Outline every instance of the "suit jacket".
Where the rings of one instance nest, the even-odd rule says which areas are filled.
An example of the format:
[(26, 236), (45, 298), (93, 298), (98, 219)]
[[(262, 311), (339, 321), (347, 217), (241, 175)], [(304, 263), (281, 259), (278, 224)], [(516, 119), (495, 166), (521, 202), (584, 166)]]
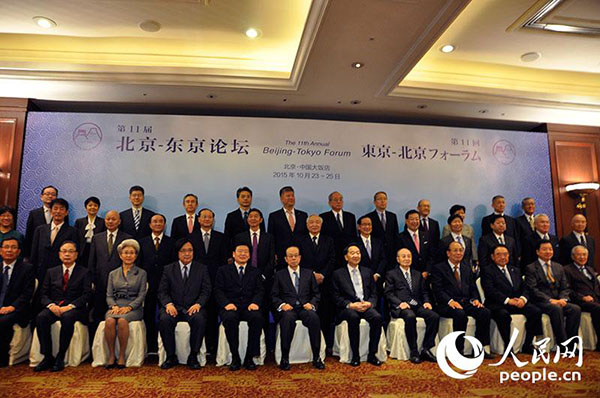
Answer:
[[(190, 235), (188, 229), (187, 220), (187, 216), (188, 215), (184, 214), (173, 219), (170, 232), (170, 236), (172, 237), (175, 242), (180, 239), (188, 237)], [(193, 218), (194, 219), (193, 232), (200, 230), (200, 226), (197, 220), (196, 214)]]
[(280, 209), (269, 214), (268, 223), (268, 232), (275, 238), (275, 250), (277, 257), (277, 262), (280, 268), (286, 266), (284, 258), (285, 256), (285, 250), (294, 243), (295, 238), (307, 233), (307, 228), (306, 223), (308, 216), (306, 212), (294, 208), (295, 223), (294, 231), (291, 231), (287, 217), (283, 209)]
[[(448, 258), (446, 252), (451, 242), (455, 241), (451, 234), (443, 237), (440, 241), (438, 251), (435, 262), (442, 262)], [(473, 243), (472, 239), (462, 234), (461, 234), (464, 245), (464, 256), (462, 262), (469, 266), (472, 266), (474, 261), (472, 257), (473, 247)]]
[[(241, 233), (249, 230), (249, 226), (244, 221), (240, 208), (238, 208), (228, 213), (225, 220), (224, 233), (227, 238), (229, 242), (233, 242), (236, 236)], [(266, 232), (266, 228), (263, 220), (260, 225), (261, 232)]]
[(95, 285), (95, 290), (99, 295), (106, 291), (108, 276), (111, 271), (121, 266), (122, 262), (117, 251), (117, 246), (124, 240), (132, 237), (119, 229), (115, 238), (112, 252), (108, 254), (108, 231), (104, 231), (95, 235), (92, 239), (90, 247), (90, 255), (88, 261), (88, 267), (92, 281)]
[(156, 250), (152, 235), (145, 237), (140, 240), (140, 252), (136, 264), (146, 271), (149, 287), (148, 291), (153, 293), (157, 291), (160, 283), (164, 267), (169, 264), (177, 260), (177, 254), (175, 251), (175, 241), (170, 237), (163, 234), (158, 250)]
[(135, 229), (135, 226), (132, 207), (121, 212), (120, 211), (121, 223), (119, 228), (128, 234), (139, 242), (140, 239), (151, 234), (151, 230), (149, 224), (151, 219), (156, 213), (153, 211), (142, 207), (142, 211), (138, 230)]
[[(474, 231), (472, 226), (468, 224), (463, 224), (463, 228), (461, 234), (471, 239), (472, 243), (472, 260), (477, 263), (478, 259), (477, 247), (475, 244), (475, 236)], [(448, 224), (445, 224), (442, 230), (442, 238), (451, 234), (450, 228)]]
[(370, 218), (372, 222), (372, 231), (371, 235), (383, 241), (385, 250), (386, 258), (388, 265), (393, 265), (395, 262), (396, 255), (395, 251), (398, 246), (397, 241), (399, 230), (399, 228), (396, 214), (385, 210), (386, 220), (386, 229), (384, 230), (379, 214), (376, 209), (366, 215), (366, 216)]
[[(537, 260), (536, 247), (538, 243), (541, 239), (538, 233), (534, 231), (529, 237), (524, 240), (524, 245), (521, 252), (521, 266), (522, 268)], [(554, 235), (548, 234), (553, 247), (554, 253), (552, 260), (558, 262), (560, 258), (560, 248), (558, 238)]]
[(571, 263), (563, 268), (572, 292), (572, 297), (576, 304), (583, 303), (583, 296), (593, 296), (595, 304), (600, 302), (600, 284), (598, 280), (598, 275), (591, 266), (587, 265), (585, 268), (592, 277), (590, 281), (578, 268), (577, 264)]
[[(30, 257), (34, 234), (38, 226), (48, 224), (45, 218), (43, 206), (38, 208), (31, 210), (28, 216), (26, 227), (25, 240), (24, 249), (24, 253), (26, 257)], [(69, 225), (69, 219), (67, 214), (64, 221), (66, 225)]]
[[(436, 251), (438, 247), (440, 240), (440, 229), (438, 221), (427, 216), (429, 226), (427, 236), (428, 234), (428, 242), (429, 240)], [(420, 223), (419, 230), (425, 231), (422, 220), (422, 217), (420, 216), (421, 220)], [(406, 225), (405, 228), (406, 231)]]
[(404, 275), (404, 270), (397, 266), (397, 267), (387, 272), (385, 279), (385, 285), (384, 294), (390, 305), (390, 309), (396, 309), (403, 302), (409, 303), (413, 299), (421, 306), (427, 302), (431, 303), (430, 297), (421, 274), (422, 273), (411, 268), (410, 270), (411, 282), (411, 286), (409, 287), (408, 282)]
[[(356, 292), (349, 273), (347, 265), (334, 271), (332, 279), (332, 295), (333, 301), (338, 310), (345, 309), (348, 304), (361, 301)], [(364, 301), (369, 301), (374, 309), (377, 307), (377, 302), (376, 285), (373, 278), (373, 275), (370, 269), (358, 266), (360, 274), (362, 280)]]
[[(505, 212), (504, 217), (506, 224), (506, 230), (504, 234), (512, 237), (518, 245), (519, 240), (519, 236), (517, 226), (514, 217), (508, 216)], [(493, 217), (494, 213), (484, 217), (481, 222), (482, 236), (493, 232), (490, 225)], [(517, 249), (519, 253), (519, 248), (517, 245)]]
[[(495, 247), (500, 245), (493, 232), (492, 233), (482, 236), (479, 241), (478, 250), (479, 264), (482, 269), (492, 264), (491, 255)], [(514, 238), (504, 234), (504, 240), (509, 252), (509, 266), (519, 266), (517, 248)]]
[[(577, 238), (573, 232), (565, 236), (561, 239), (559, 243), (560, 251), (560, 258), (561, 264), (568, 264), (572, 262), (571, 256), (571, 252), (572, 248), (580, 244)], [(588, 250), (588, 260), (587, 264), (593, 269), (595, 268), (594, 264), (595, 252), (595, 241), (591, 236), (586, 234), (585, 237), (586, 242), (586, 246)]]
[[(34, 267), (30, 264), (21, 260), (17, 260), (14, 266), (5, 296), (3, 302), (0, 302), (0, 307), (4, 307), (11, 306), (15, 307), (15, 311), (21, 314), (25, 317), (29, 316), (30, 304), (34, 291), (34, 282), (35, 276)], [(0, 268), (4, 265), (0, 262)]]
[(287, 268), (278, 271), (275, 275), (271, 294), (273, 311), (276, 312), (281, 304), (286, 303), (297, 309), (302, 308), (303, 304), (310, 303), (317, 309), (320, 299), (320, 294), (318, 285), (312, 271), (300, 267), (298, 268), (299, 276), (299, 288), (297, 293)]
[(520, 272), (518, 268), (507, 264), (506, 268), (512, 280), (512, 285), (498, 267), (493, 263), (486, 267), (481, 269), (481, 281), (483, 290), (485, 294), (485, 305), (491, 308), (495, 308), (504, 307), (505, 299), (518, 298), (522, 296), (529, 300), (529, 294)]
[(340, 229), (334, 214), (332, 210), (319, 214), (323, 221), (321, 232), (325, 235), (330, 236), (334, 241), (336, 256), (336, 268), (345, 263), (343, 252), (344, 248), (348, 246), (352, 242), (356, 241), (357, 237), (357, 226), (355, 214), (342, 210), (342, 220), (343, 228)]
[(524, 214), (514, 219), (515, 220), (520, 240), (522, 242), (534, 232), (534, 231), (529, 223), (525, 214)]
[(539, 261), (537, 259), (526, 267), (526, 283), (529, 289), (531, 297), (535, 302), (542, 302), (546, 303), (551, 299), (569, 299), (571, 292), (568, 283), (567, 278), (562, 265), (551, 260), (551, 269), (555, 282), (551, 283), (548, 279)]
[(373, 274), (379, 274), (380, 276), (384, 276), (388, 268), (388, 263), (385, 256), (384, 246), (382, 241), (370, 235), (371, 256), (369, 256), (362, 238), (360, 235), (355, 241), (361, 252), (361, 260), (359, 264), (360, 267), (370, 268)]
[(76, 230), (65, 222), (61, 227), (52, 245), (50, 242), (51, 228), (51, 224), (45, 224), (41, 225), (35, 230), (34, 234), (30, 259), (36, 270), (37, 280), (43, 280), (47, 269), (54, 267), (62, 263), (58, 256), (58, 252), (63, 242), (69, 240), (77, 243), (78, 238)]
[(462, 305), (473, 300), (477, 300), (481, 301), (473, 276), (471, 268), (461, 263), (459, 268), (461, 283), (459, 287), (453, 271), (448, 261), (444, 261), (436, 264), (432, 268), (431, 275), (432, 285), (432, 289), (436, 298), (438, 305), (442, 306), (446, 305), (451, 299), (458, 302)]
[[(87, 216), (75, 220), (74, 228), (77, 230), (78, 239), (77, 241), (79, 245), (80, 252), (83, 252), (83, 248), (86, 243), (86, 239), (85, 236), (87, 232), (86, 227), (88, 223), (88, 219)], [(105, 222), (103, 218), (97, 216), (94, 221), (95, 229), (94, 227), (93, 233), (94, 235), (98, 233), (106, 230)]]
[[(272, 278), (275, 268), (275, 245), (273, 236), (261, 229), (259, 236), (257, 249), (258, 251), (258, 260), (257, 265), (264, 277), (268, 280)], [(238, 244), (245, 244), (249, 246), (251, 256), (252, 254), (252, 243), (251, 232), (245, 231), (236, 235), (233, 240), (233, 248)], [(252, 259), (250, 259), (248, 263), (252, 264)]]
[(90, 299), (91, 291), (91, 284), (89, 272), (86, 268), (75, 264), (70, 276), (66, 291), (63, 291), (63, 274), (62, 264), (48, 270), (44, 279), (41, 290), (41, 304), (44, 308), (53, 303), (58, 305), (63, 300), (62, 306), (71, 304), (80, 309), (85, 310)]
[(318, 244), (316, 248), (308, 232), (306, 234), (298, 238), (296, 243), (298, 244), (302, 258), (301, 259), (301, 266), (306, 269), (310, 269), (315, 272), (323, 274), (325, 278), (329, 278), (329, 277), (335, 268), (335, 249), (334, 242), (332, 238), (321, 233), (319, 235)]
[(167, 304), (172, 303), (179, 312), (186, 312), (193, 304), (199, 304), (203, 309), (211, 296), (212, 286), (207, 266), (194, 261), (191, 262), (188, 277), (187, 284), (183, 280), (179, 260), (165, 266), (162, 275), (158, 292), (158, 298), (161, 308), (165, 308)]
[[(436, 253), (432, 243), (429, 241), (428, 234), (421, 230), (418, 230), (419, 238), (420, 251), (417, 251), (411, 234), (409, 230), (406, 230), (399, 234), (398, 241), (398, 246), (394, 253), (393, 258), (395, 262), (397, 249), (406, 248), (410, 250), (412, 254), (412, 268), (420, 272), (430, 272), (431, 266), (435, 259)], [(388, 259), (388, 263), (393, 260)]]
[(263, 279), (259, 270), (247, 264), (244, 270), (244, 275), (241, 281), (235, 263), (221, 266), (218, 270), (216, 276), (214, 294), (216, 301), (219, 310), (223, 310), (227, 304), (232, 303), (239, 309), (246, 309), (249, 305), (253, 303), (260, 306), (263, 302), (264, 290)]
[(222, 265), (227, 263), (227, 259), (232, 255), (229, 251), (229, 243), (224, 234), (213, 229), (211, 230), (208, 251), (205, 250), (203, 238), (203, 233), (201, 229), (194, 231), (190, 237), (190, 239), (194, 248), (194, 260), (199, 262), (207, 266), (212, 281), (214, 281), (218, 268)]

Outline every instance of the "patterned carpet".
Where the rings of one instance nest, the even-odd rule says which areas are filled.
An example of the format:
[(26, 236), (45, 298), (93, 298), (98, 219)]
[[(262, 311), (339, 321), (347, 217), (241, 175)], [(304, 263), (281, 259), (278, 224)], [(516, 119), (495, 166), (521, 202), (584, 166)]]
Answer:
[[(245, 397), (291, 398), (295, 397), (380, 398), (416, 398), (421, 397), (484, 398), (501, 397), (522, 398), (545, 397), (550, 398), (587, 397), (600, 398), (600, 352), (585, 352), (583, 367), (577, 368), (574, 359), (561, 359), (558, 363), (546, 365), (548, 371), (580, 371), (582, 377), (580, 382), (508, 382), (500, 385), (499, 377), (500, 371), (512, 371), (517, 369), (511, 358), (499, 367), (490, 367), (486, 365), (495, 361), (485, 361), (474, 376), (465, 380), (454, 380), (444, 375), (435, 363), (413, 365), (406, 361), (389, 360), (380, 369), (364, 362), (358, 369), (337, 362), (337, 358), (327, 357), (325, 371), (317, 371), (308, 364), (293, 365), (290, 372), (279, 371), (272, 359), (268, 359), (266, 365), (253, 372), (244, 370), (234, 373), (228, 371), (226, 367), (218, 368), (211, 364), (199, 371), (192, 371), (183, 366), (166, 371), (159, 369), (153, 357), (141, 368), (133, 368), (122, 370), (106, 370), (102, 368), (92, 368), (87, 362), (76, 368), (68, 368), (62, 373), (36, 373), (26, 364), (0, 369), (0, 397), (42, 397), (46, 398), (89, 397), (133, 398), (152, 397)], [(542, 370), (544, 364), (529, 365), (519, 370)], [(519, 355), (520, 360), (531, 360), (531, 356)]]

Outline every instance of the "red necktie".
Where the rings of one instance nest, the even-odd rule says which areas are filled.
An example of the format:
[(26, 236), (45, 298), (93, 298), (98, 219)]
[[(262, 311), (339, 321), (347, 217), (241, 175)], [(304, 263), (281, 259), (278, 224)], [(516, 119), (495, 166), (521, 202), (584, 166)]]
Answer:
[(64, 293), (67, 289), (69, 280), (69, 271), (67, 268), (64, 273), (63, 280), (63, 291)]
[(188, 216), (188, 230), (190, 235), (193, 231), (194, 224), (193, 223), (193, 216)]

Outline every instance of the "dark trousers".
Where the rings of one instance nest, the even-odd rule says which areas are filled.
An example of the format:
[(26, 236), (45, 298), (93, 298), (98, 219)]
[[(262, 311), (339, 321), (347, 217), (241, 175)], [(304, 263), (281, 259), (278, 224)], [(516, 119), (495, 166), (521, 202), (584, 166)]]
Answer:
[(12, 340), (14, 332), (13, 331), (13, 324), (19, 323), (23, 321), (23, 313), (16, 311), (12, 311), (14, 312), (4, 315), (0, 315), (0, 365), (7, 365), (9, 360), (9, 354), (10, 344)]
[[(469, 316), (473, 317), (476, 322), (476, 328), (475, 337), (485, 346), (490, 344), (490, 329), (491, 311), (487, 308), (480, 308), (474, 307), (470, 302), (462, 302), (463, 309), (453, 309), (446, 305), (439, 306), (436, 310), (440, 316), (453, 319), (453, 331), (466, 331)], [(464, 334), (457, 339), (457, 348), (461, 353), (464, 352)]]
[(238, 349), (239, 345), (239, 325), (240, 321), (246, 321), (249, 327), (248, 336), (248, 343), (246, 353), (246, 360), (259, 355), (260, 351), (260, 337), (264, 321), (261, 310), (253, 311), (249, 311), (246, 308), (228, 311), (222, 310), (220, 315), (225, 331), (230, 350), (233, 358), (235, 362), (240, 360)]
[(405, 332), (410, 351), (410, 356), (416, 356), (420, 353), (418, 352), (417, 339), (416, 318), (420, 317), (424, 319), (426, 325), (426, 329), (423, 344), (423, 350), (430, 350), (435, 344), (435, 338), (438, 332), (439, 326), (439, 315), (434, 311), (426, 309), (421, 306), (414, 306), (409, 309), (402, 310), (398, 309), (391, 310), (391, 314), (393, 318), (402, 318), (405, 323)]
[(313, 355), (313, 359), (318, 359), (321, 345), (321, 336), (320, 321), (319, 317), (315, 311), (298, 308), (288, 311), (282, 311), (277, 314), (279, 321), (280, 329), (281, 333), (280, 337), (282, 357), (284, 359), (289, 359), (290, 346), (293, 338), (297, 320), (301, 320), (303, 325), (308, 328), (311, 348)]
[(158, 302), (157, 297), (157, 292), (154, 290), (148, 290), (146, 295), (144, 304), (143, 317), (146, 329), (146, 336), (148, 352), (158, 352), (157, 339), (158, 335), (157, 322), (157, 306)]
[(53, 314), (50, 310), (46, 308), (39, 313), (36, 318), (36, 323), (37, 333), (40, 345), (40, 352), (47, 358), (52, 358), (52, 349), (51, 328), (52, 324), (59, 321), (61, 324), (59, 347), (57, 358), (63, 358), (70, 344), (74, 329), (74, 324), (78, 321), (86, 324), (86, 312), (81, 309), (73, 309), (64, 313), (59, 317)]
[(349, 337), (353, 358), (358, 358), (359, 356), (360, 331), (359, 327), (361, 319), (365, 319), (370, 324), (369, 345), (369, 355), (375, 355), (377, 351), (381, 334), (382, 322), (382, 318), (378, 311), (372, 308), (369, 309), (364, 312), (360, 312), (347, 308), (341, 310), (339, 317), (341, 321), (346, 320), (348, 323), (348, 329)]
[(542, 329), (541, 318), (542, 312), (538, 307), (528, 302), (523, 308), (519, 308), (510, 305), (496, 306), (490, 306), (489, 308), (492, 313), (492, 318), (496, 322), (500, 334), (506, 347), (510, 340), (511, 330), (512, 314), (521, 314), (526, 316), (526, 334), (524, 342), (524, 348), (531, 344), (534, 336), (543, 334)]
[(166, 313), (165, 309), (160, 309), (159, 322), (159, 328), (160, 334), (168, 359), (174, 358), (176, 354), (175, 329), (178, 322), (187, 322), (190, 327), (190, 356), (196, 356), (200, 350), (205, 333), (207, 322), (207, 312), (204, 307), (198, 312), (190, 316), (182, 309), (178, 308), (178, 314), (174, 317)]
[(558, 344), (562, 343), (572, 336), (577, 336), (580, 323), (581, 313), (581, 309), (578, 305), (572, 304), (568, 304), (563, 308), (553, 304), (540, 302), (535, 304), (541, 309), (541, 311), (549, 316), (556, 342)]
[(596, 348), (600, 348), (600, 303), (596, 302), (587, 303), (579, 302), (578, 305), (580, 306), (581, 310), (585, 312), (589, 312), (591, 315), (593, 326), (597, 336), (598, 336), (597, 344)]

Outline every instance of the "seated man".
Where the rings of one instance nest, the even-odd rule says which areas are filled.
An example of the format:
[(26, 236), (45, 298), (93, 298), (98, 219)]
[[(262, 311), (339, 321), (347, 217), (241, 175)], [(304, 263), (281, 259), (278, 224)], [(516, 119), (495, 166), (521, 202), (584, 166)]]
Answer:
[(175, 338), (175, 329), (178, 322), (187, 322), (190, 327), (190, 352), (187, 362), (188, 367), (194, 370), (201, 369), (197, 358), (204, 338), (207, 321), (206, 306), (211, 294), (211, 285), (207, 267), (193, 260), (194, 256), (193, 245), (187, 237), (176, 241), (175, 248), (179, 260), (166, 266), (163, 271), (158, 291), (158, 297), (160, 309), (159, 316), (159, 331), (167, 356), (166, 360), (161, 365), (161, 369), (168, 369), (177, 365)]
[(30, 304), (34, 289), (34, 271), (33, 266), (18, 259), (21, 252), (19, 241), (16, 237), (8, 237), (1, 241), (0, 254), (1, 261), (0, 292), (0, 367), (4, 367), (8, 365), (10, 344), (13, 337), (13, 324), (19, 324), (24, 327), (28, 324), (29, 316)]
[(318, 369), (324, 369), (324, 365), (319, 356), (321, 341), (320, 321), (316, 311), (320, 300), (319, 288), (312, 270), (304, 268), (300, 269), (301, 256), (298, 247), (292, 246), (286, 250), (285, 260), (288, 265), (287, 269), (280, 270), (276, 273), (272, 291), (272, 303), (275, 316), (279, 323), (281, 330), (281, 350), (282, 354), (280, 364), (282, 370), (290, 370), (289, 357), (290, 346), (294, 335), (296, 320), (300, 319), (309, 330), (310, 343), (313, 356), (313, 366)]
[[(459, 243), (455, 241), (449, 244), (447, 251), (447, 261), (434, 265), (432, 271), (432, 287), (437, 299), (436, 311), (440, 316), (453, 319), (453, 331), (466, 331), (469, 315), (476, 319), (476, 330), (475, 337), (483, 344), (485, 353), (484, 357), (489, 360), (495, 357), (490, 353), (490, 321), (491, 315), (490, 310), (484, 307), (480, 300), (479, 294), (470, 267), (461, 263), (464, 253), (464, 247)], [(457, 348), (460, 353), (464, 352), (464, 334), (457, 339)]]
[(481, 280), (486, 299), (486, 305), (492, 313), (492, 317), (498, 326), (499, 331), (506, 347), (510, 341), (511, 329), (511, 314), (523, 314), (526, 318), (526, 333), (522, 351), (529, 354), (533, 354), (532, 337), (542, 335), (541, 312), (539, 308), (529, 302), (529, 295), (518, 268), (513, 266), (509, 266), (509, 249), (504, 245), (498, 245), (493, 250), (491, 255), (492, 265), (481, 270)]
[(365, 319), (370, 325), (370, 331), (368, 357), (367, 361), (376, 366), (380, 366), (381, 362), (376, 355), (381, 334), (382, 318), (376, 309), (377, 299), (375, 282), (371, 270), (367, 268), (359, 267), (361, 256), (359, 246), (351, 245), (344, 249), (344, 254), (347, 265), (334, 271), (332, 279), (332, 298), (337, 308), (339, 321), (347, 321), (350, 344), (352, 352), (351, 366), (360, 366), (359, 346), (360, 340), (360, 333), (359, 326), (361, 319)]
[(262, 274), (257, 268), (248, 265), (250, 250), (246, 244), (238, 244), (233, 252), (234, 263), (223, 265), (217, 270), (214, 294), (232, 356), (232, 362), (229, 368), (232, 372), (241, 369), (241, 362), (238, 350), (239, 344), (239, 321), (246, 321), (248, 325), (248, 343), (243, 366), (249, 370), (256, 370), (256, 365), (252, 358), (260, 354), (260, 337), (264, 320), (259, 305), (263, 301), (264, 290)]
[[(75, 264), (78, 254), (76, 244), (72, 241), (64, 241), (59, 249), (59, 255), (62, 265), (48, 269), (41, 288), (41, 305), (45, 308), (37, 315), (36, 324), (41, 353), (44, 355), (44, 359), (34, 368), (35, 372), (51, 369), (55, 371), (62, 371), (64, 367), (64, 356), (70, 344), (74, 329), (75, 321), (86, 323), (88, 316), (87, 306), (91, 296), (91, 286), (90, 275), (87, 269)], [(61, 324), (58, 354), (55, 360), (52, 355), (53, 350), (51, 335), (51, 325), (58, 320)]]
[(553, 243), (549, 240), (542, 239), (538, 242), (536, 251), (537, 260), (526, 266), (526, 282), (530, 292), (532, 301), (545, 313), (549, 315), (557, 344), (564, 343), (568, 338), (578, 335), (581, 313), (581, 308), (577, 305), (569, 303), (571, 290), (569, 288), (566, 276), (562, 266), (558, 263), (551, 260), (554, 254)]
[[(428, 291), (420, 272), (411, 269), (412, 257), (410, 250), (404, 248), (397, 251), (397, 262), (399, 266), (387, 272), (386, 279), (385, 295), (390, 305), (392, 318), (402, 318), (405, 323), (405, 332), (410, 350), (410, 362), (417, 364), (425, 360), (435, 363), (436, 359), (430, 349), (435, 346), (435, 338), (437, 334), (439, 325), (439, 315), (433, 311)], [(426, 330), (423, 342), (423, 349), (420, 355), (418, 351), (416, 323), (416, 317), (421, 317), (425, 320)]]

